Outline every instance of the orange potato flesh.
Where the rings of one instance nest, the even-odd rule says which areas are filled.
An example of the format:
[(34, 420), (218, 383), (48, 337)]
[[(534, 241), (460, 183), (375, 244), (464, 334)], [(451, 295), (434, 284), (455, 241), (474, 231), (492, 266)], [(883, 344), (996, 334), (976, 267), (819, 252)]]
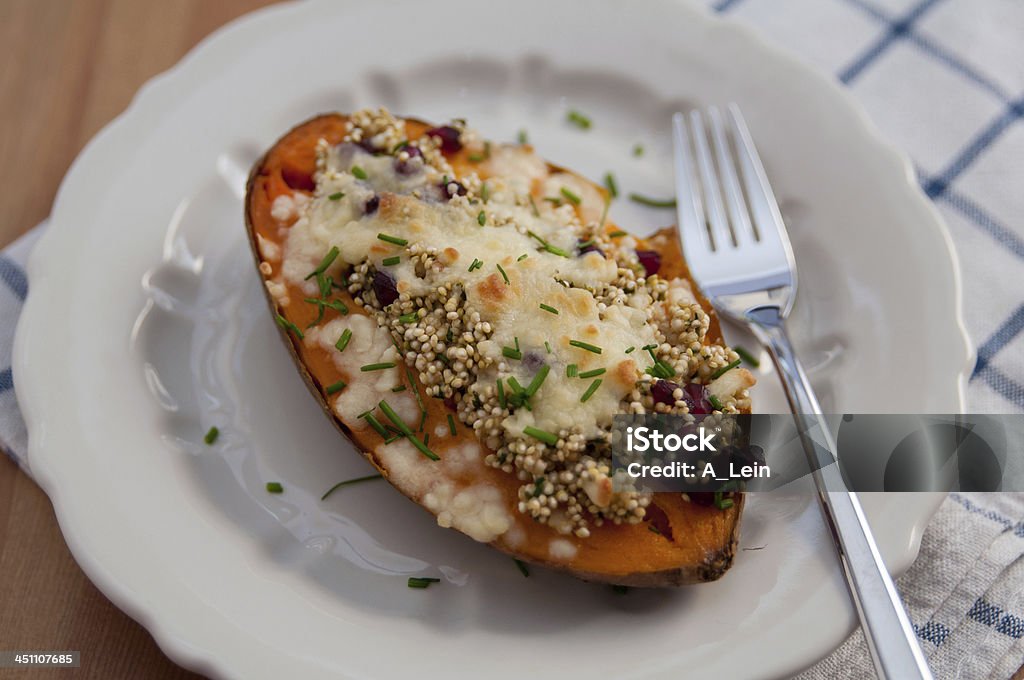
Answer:
[[(512, 548), (501, 536), (491, 545), (518, 558), (564, 571), (589, 580), (636, 586), (667, 586), (715, 580), (728, 569), (734, 556), (743, 501), (742, 494), (736, 494), (734, 506), (723, 510), (686, 501), (679, 493), (657, 493), (643, 523), (590, 525), (590, 537), (561, 536), (554, 529), (517, 512), (519, 482), (515, 476), (491, 467), (475, 468), (467, 479), (453, 478), (462, 484), (486, 482), (501, 490), (505, 504), (526, 536)], [(322, 138), (333, 144), (341, 142), (345, 132), (346, 117), (332, 113), (308, 120), (282, 137), (254, 167), (248, 182), (245, 210), (246, 222), (252, 247), (264, 280), (276, 278), (280, 264), (262, 259), (257, 237), (284, 248), (288, 225), (282, 228), (270, 213), (275, 197), (297, 191), (313, 193), (317, 141)], [(324, 389), (340, 380), (350, 381), (352, 377), (338, 368), (327, 350), (306, 346), (285, 330), (281, 333), (310, 389), (328, 416), (386, 478), (389, 471), (372, 451), (380, 437), (370, 428), (354, 431), (332, 412)], [(660, 273), (663, 278), (687, 277), (688, 271), (672, 229), (662, 231), (644, 242), (644, 247), (658, 250), (663, 258)], [(317, 307), (301, 302), (305, 296), (294, 284), (288, 284), (289, 305), (281, 305), (268, 293), (267, 298), (274, 312), (303, 329), (316, 318)], [(446, 426), (449, 410), (440, 399), (423, 398), (427, 413), (427, 433), (439, 424)], [(467, 148), (447, 157), (458, 176), (475, 170), (486, 180), (481, 165), (470, 160)], [(558, 537), (576, 546), (576, 556), (566, 561), (553, 561), (548, 554), (549, 543)], [(457, 435), (432, 448), (443, 458), (445, 447), (476, 440), (474, 433), (460, 424)], [(410, 140), (420, 136), (431, 127), (422, 122), (406, 119), (406, 131)], [(719, 324), (705, 300), (700, 301), (713, 318), (706, 342), (721, 342)], [(336, 296), (345, 302), (352, 314), (365, 314), (362, 308), (354, 304), (346, 290)], [(324, 318), (325, 324), (339, 313), (327, 308)], [(414, 388), (423, 393), (413, 370)], [(399, 488), (415, 502), (423, 500)], [(619, 228), (609, 223), (606, 228), (610, 234)]]

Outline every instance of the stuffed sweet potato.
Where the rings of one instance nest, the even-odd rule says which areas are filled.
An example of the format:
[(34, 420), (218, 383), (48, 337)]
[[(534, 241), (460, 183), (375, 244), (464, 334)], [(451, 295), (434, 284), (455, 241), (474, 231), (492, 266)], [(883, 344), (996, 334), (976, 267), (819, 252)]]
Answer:
[(743, 494), (727, 494), (730, 503), (711, 503), (703, 494), (645, 494), (613, 486), (609, 470), (611, 424), (614, 413), (747, 411), (753, 377), (740, 367), (711, 378), (737, 358), (724, 344), (712, 312), (692, 291), (676, 238), (666, 231), (645, 241), (628, 235), (606, 220), (608, 197), (601, 187), (541, 160), (529, 145), (499, 145), (482, 141), (460, 121), (441, 127), (370, 110), (314, 117), (283, 136), (253, 168), (247, 187), (245, 221), (273, 315), (307, 385), (338, 428), (398, 490), (437, 516), (437, 521), (521, 559), (596, 581), (635, 586), (671, 586), (720, 578), (733, 561)]

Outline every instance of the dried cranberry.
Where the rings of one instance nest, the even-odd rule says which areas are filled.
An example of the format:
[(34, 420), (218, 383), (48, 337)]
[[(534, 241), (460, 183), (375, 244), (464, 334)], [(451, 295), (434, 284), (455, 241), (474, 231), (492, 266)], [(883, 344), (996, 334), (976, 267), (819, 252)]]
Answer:
[(457, 404), (453, 396), (449, 396), (444, 398), (443, 402), (446, 407), (453, 412), (457, 412)]
[(386, 272), (378, 269), (375, 273), (372, 286), (378, 301), (382, 307), (386, 307), (395, 301), (399, 296), (394, 278)]
[(381, 151), (375, 147), (370, 139), (364, 139), (356, 143), (358, 146), (369, 153), (376, 155)]
[(282, 169), (282, 177), (286, 184), (293, 190), (312, 191), (316, 189), (316, 184), (311, 174), (291, 166), (285, 165)]
[(713, 408), (708, 398), (708, 394), (706, 388), (702, 385), (695, 383), (688, 383), (683, 389), (683, 399), (686, 403), (691, 414), (696, 415), (706, 415), (712, 413)]
[(379, 195), (375, 194), (371, 198), (366, 201), (364, 205), (364, 214), (372, 214), (377, 211), (380, 201)]
[(657, 274), (660, 269), (661, 263), (661, 257), (658, 252), (649, 250), (637, 250), (637, 254), (640, 264), (644, 267), (647, 277)]
[(422, 153), (418, 147), (410, 145), (404, 147), (401, 151), (403, 151), (408, 155), (408, 159), (404, 160), (396, 158), (394, 162), (394, 168), (396, 172), (401, 175), (411, 175), (417, 172), (423, 168), (423, 164), (410, 162), (413, 158), (422, 157)]
[(441, 141), (441, 150), (447, 154), (458, 152), (462, 147), (460, 131), (451, 126), (444, 126), (433, 128), (427, 131), (427, 136), (439, 137)]
[(659, 403), (671, 406), (675, 405), (674, 390), (679, 389), (679, 385), (666, 380), (657, 380), (651, 388), (651, 393), (655, 403)]
[(586, 244), (581, 246), (580, 244), (576, 245), (581, 256), (589, 252), (596, 252), (604, 256), (604, 253), (592, 240), (587, 242), (580, 242)]
[(456, 196), (465, 196), (467, 193), (467, 188), (459, 182), (455, 180), (449, 180), (448, 182), (440, 185), (443, 194), (450, 198)]
[(690, 499), (694, 504), (702, 506), (710, 506), (714, 504), (715, 496), (714, 492), (689, 492), (688, 495)]

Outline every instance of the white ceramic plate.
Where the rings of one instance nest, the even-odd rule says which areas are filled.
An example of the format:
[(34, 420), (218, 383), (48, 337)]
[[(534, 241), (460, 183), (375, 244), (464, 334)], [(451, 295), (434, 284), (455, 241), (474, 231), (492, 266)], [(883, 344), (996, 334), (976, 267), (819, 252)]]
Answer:
[[(128, 110), (94, 139), (72, 167), (59, 193), (51, 225), (30, 261), (31, 290), (19, 329), (15, 356), (18, 396), (30, 428), (30, 465), (53, 501), (68, 543), (83, 568), (106, 594), (149, 629), (173, 660), (215, 676), (238, 678), (546, 677), (679, 677), (680, 671), (760, 678), (789, 674), (829, 652), (853, 627), (854, 617), (816, 509), (805, 494), (753, 498), (746, 513), (736, 567), (717, 583), (671, 591), (617, 593), (538, 570), (525, 580), (507, 558), (447, 530), (380, 481), (349, 488), (320, 503), (325, 488), (369, 469), (335, 433), (303, 386), (273, 328), (244, 239), (239, 191), (248, 165), (286, 129), (317, 112), (380, 104), (429, 120), (465, 116), (488, 137), (511, 140), (522, 127), (546, 157), (595, 177), (614, 169), (624, 191), (670, 194), (668, 114), (689, 105), (737, 101), (744, 108), (792, 227), (802, 286), (792, 329), (827, 410), (957, 412), (970, 353), (959, 319), (959, 285), (946, 231), (914, 183), (907, 163), (879, 140), (856, 106), (837, 87), (739, 28), (678, 2), (589, 2), (436, 0), (432, 2), (314, 2), (262, 10), (216, 33), (169, 72), (145, 86)], [(908, 567), (937, 500), (933, 495), (865, 497), (883, 554), (896, 572)], [(619, 201), (611, 215), (627, 227), (649, 232), (673, 216)], [(756, 394), (758, 411), (785, 409), (774, 376), (766, 372)], [(445, 582), (424, 592), (405, 588), (404, 575), (440, 575)], [(590, 114), (595, 126), (586, 134), (564, 124), (569, 106)], [(223, 433), (215, 448), (202, 445), (202, 434), (215, 423)], [(286, 493), (274, 497), (263, 491), (266, 480), (282, 481)], [(648, 149), (643, 159), (630, 155), (636, 141)]]

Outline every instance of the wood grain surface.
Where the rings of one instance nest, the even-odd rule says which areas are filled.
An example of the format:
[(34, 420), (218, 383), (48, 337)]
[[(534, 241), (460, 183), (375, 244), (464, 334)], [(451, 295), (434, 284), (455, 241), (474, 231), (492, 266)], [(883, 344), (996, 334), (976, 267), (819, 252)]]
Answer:
[[(0, 177), (4, 200), (0, 200), (0, 249), (47, 216), (60, 181), (72, 161), (89, 139), (127, 106), (135, 92), (148, 79), (172, 66), (198, 41), (228, 21), (268, 2), (259, 0), (0, 0)], [(82, 666), (78, 669), (0, 670), (0, 678), (103, 678), (199, 678), (168, 661), (146, 631), (116, 608), (89, 581), (71, 557), (59, 530), (48, 497), (5, 456), (0, 455), (0, 650), (81, 650)]]

